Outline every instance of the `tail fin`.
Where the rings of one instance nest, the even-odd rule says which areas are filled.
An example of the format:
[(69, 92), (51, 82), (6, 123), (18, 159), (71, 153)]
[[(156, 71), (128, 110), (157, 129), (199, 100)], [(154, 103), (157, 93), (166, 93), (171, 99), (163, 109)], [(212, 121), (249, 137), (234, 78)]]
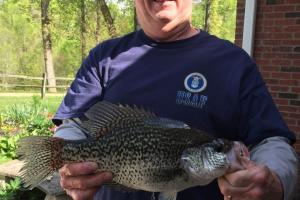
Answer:
[(63, 139), (59, 138), (43, 136), (30, 136), (32, 137), (27, 137), (20, 139), (18, 147), (17, 153), (20, 157), (21, 160), (24, 160), (24, 165), (19, 173), (23, 182), (25, 187), (31, 189), (38, 185), (38, 184), (44, 180), (55, 171), (59, 169), (62, 165), (61, 151), (63, 144)]

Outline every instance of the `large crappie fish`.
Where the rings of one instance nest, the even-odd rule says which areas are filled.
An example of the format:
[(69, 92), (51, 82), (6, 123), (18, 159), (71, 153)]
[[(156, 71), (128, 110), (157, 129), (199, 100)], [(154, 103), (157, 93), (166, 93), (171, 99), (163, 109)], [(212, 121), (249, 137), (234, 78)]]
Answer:
[(113, 187), (124, 188), (154, 192), (160, 192), (159, 199), (175, 200), (178, 192), (190, 187), (207, 184), (227, 172), (243, 168), (241, 162), (247, 151), (244, 145), (238, 142), (233, 142), (223, 139), (217, 139), (202, 131), (191, 128), (183, 122), (165, 118), (161, 118), (152, 113), (136, 107), (117, 105), (103, 101), (94, 105), (87, 111), (82, 119), (82, 127), (92, 135), (89, 139), (72, 141), (59, 138), (42, 136), (33, 136), (20, 139), (18, 153), (25, 162), (20, 174), (25, 185), (31, 189), (67, 163), (88, 161), (97, 162), (100, 171), (111, 171), (113, 175), (113, 182), (107, 184)]

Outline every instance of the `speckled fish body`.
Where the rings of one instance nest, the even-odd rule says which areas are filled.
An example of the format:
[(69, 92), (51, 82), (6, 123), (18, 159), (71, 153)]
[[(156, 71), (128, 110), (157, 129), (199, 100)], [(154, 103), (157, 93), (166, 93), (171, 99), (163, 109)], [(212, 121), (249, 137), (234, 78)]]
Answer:
[(77, 144), (70, 143), (63, 145), (62, 160), (87, 161), (85, 160), (97, 162), (101, 170), (107, 170), (113, 172), (114, 176), (113, 181), (124, 186), (135, 189), (148, 191), (181, 190), (199, 184), (189, 178), (188, 174), (180, 167), (180, 160), (183, 150), (190, 146), (200, 145), (204, 143), (211, 142), (213, 138), (207, 134), (195, 129), (191, 129), (185, 124), (181, 122), (164, 118), (158, 118), (153, 114), (137, 108), (131, 108), (127, 106), (118, 106), (108, 103), (100, 103), (88, 112), (87, 112), (83, 121), (83, 127), (91, 133), (95, 139), (88, 140)]
[[(75, 141), (65, 140), (59, 138), (39, 137), (31, 137), (22, 139), (20, 143), (19, 153), (25, 161), (21, 174), (23, 180), (29, 187), (33, 187), (52, 173), (62, 167), (64, 163), (87, 161), (92, 161), (98, 163), (99, 170), (104, 171), (111, 171), (114, 177), (113, 182), (114, 185), (119, 185), (138, 190), (142, 190), (154, 192), (171, 192), (174, 200), (175, 198), (173, 194), (184, 189), (197, 185), (202, 185), (212, 181), (215, 177), (208, 181), (206, 180), (192, 179), (182, 166), (181, 157), (184, 150), (213, 142), (214, 138), (208, 134), (196, 129), (192, 129), (182, 122), (165, 118), (160, 118), (151, 113), (144, 110), (133, 107), (116, 105), (108, 102), (99, 102), (89, 109), (82, 118), (82, 126), (92, 136), (87, 139)], [(222, 160), (223, 164), (227, 164), (227, 160)]]

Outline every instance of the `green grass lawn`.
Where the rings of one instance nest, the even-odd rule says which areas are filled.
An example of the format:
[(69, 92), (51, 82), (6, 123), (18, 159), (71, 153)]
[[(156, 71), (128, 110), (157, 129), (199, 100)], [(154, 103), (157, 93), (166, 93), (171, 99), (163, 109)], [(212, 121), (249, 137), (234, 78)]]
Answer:
[[(6, 109), (15, 104), (23, 104), (27, 102), (27, 103), (32, 101), (32, 97), (30, 96), (24, 96), (26, 97), (18, 96), (1, 96), (0, 94), (0, 113), (2, 112)], [(44, 99), (44, 101), (46, 104), (50, 112), (51, 113), (55, 113), (63, 98), (63, 96), (49, 96)]]

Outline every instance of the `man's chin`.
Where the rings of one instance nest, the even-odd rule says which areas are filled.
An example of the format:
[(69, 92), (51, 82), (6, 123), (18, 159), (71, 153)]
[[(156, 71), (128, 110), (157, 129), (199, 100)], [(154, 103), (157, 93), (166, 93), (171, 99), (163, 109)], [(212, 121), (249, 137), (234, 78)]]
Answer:
[(177, 15), (176, 14), (175, 12), (167, 11), (161, 11), (159, 12), (155, 15), (157, 19), (158, 20), (165, 23), (168, 23), (175, 19)]

